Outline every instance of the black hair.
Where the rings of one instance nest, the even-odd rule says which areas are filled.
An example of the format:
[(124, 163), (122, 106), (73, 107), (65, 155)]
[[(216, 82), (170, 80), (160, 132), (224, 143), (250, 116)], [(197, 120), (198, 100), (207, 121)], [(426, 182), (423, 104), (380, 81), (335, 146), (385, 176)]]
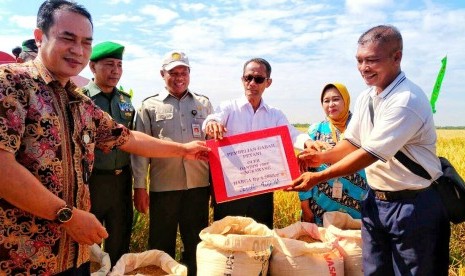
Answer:
[(269, 63), (269, 62), (262, 58), (253, 58), (247, 61), (246, 61), (243, 67), (243, 72), (245, 72), (245, 69), (246, 67), (249, 63), (254, 62), (264, 65), (266, 68), (266, 72), (267, 78), (270, 78), (272, 69), (270, 64)]
[(12, 53), (17, 59), (18, 57), (22, 51), (22, 48), (19, 46), (16, 47), (12, 49)]
[(93, 27), (92, 19), (90, 13), (82, 6), (73, 1), (61, 0), (48, 0), (43, 2), (38, 11), (37, 18), (37, 26), (44, 34), (48, 34), (49, 30), (54, 23), (54, 15), (55, 11), (59, 10), (63, 10), (73, 12), (82, 15), (88, 19)]
[(390, 44), (394, 46), (395, 45), (396, 50), (402, 50), (403, 46), (403, 41), (402, 36), (399, 30), (395, 27), (391, 25), (379, 25), (374, 27), (373, 27), (368, 30), (361, 35), (358, 41), (358, 45), (363, 45), (367, 43)]

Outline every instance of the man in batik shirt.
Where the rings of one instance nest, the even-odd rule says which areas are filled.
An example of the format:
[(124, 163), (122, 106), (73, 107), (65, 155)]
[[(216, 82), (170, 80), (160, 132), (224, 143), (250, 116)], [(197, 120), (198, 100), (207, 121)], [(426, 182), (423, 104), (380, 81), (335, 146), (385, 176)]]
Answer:
[(116, 147), (132, 153), (149, 157), (164, 157), (183, 156), (193, 159), (204, 159), (208, 149), (203, 142), (199, 141), (183, 144), (159, 140), (139, 132), (132, 132), (116, 122), (106, 113), (94, 105), (92, 100), (83, 95), (70, 80), (71, 76), (77, 75), (88, 63), (92, 45), (93, 28), (90, 14), (81, 5), (63, 0), (48, 0), (41, 5), (38, 12), (37, 25), (34, 35), (39, 49), (37, 58), (32, 62), (24, 64), (10, 64), (0, 66), (0, 159), (2, 163), (0, 167), (0, 275), (50, 275), (60, 273), (64, 275), (89, 275), (89, 245), (100, 242), (109, 235), (90, 210), (88, 182), (94, 159), (94, 148), (109, 150)]

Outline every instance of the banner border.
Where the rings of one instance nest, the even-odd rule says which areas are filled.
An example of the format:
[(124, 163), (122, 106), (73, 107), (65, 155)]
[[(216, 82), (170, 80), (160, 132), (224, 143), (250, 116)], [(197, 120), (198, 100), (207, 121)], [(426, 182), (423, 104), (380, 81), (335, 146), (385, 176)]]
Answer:
[(251, 141), (279, 135), (282, 141), (289, 170), (292, 179), (297, 178), (300, 174), (299, 168), (290, 135), (289, 130), (287, 126), (279, 126), (235, 135), (223, 138), (222, 140), (217, 140), (211, 139), (206, 141), (208, 147), (210, 147), (209, 158), (212, 187), (214, 196), (217, 203), (225, 202), (260, 194), (271, 192), (275, 190), (280, 190), (288, 187), (291, 185), (275, 187), (268, 189), (236, 196), (228, 197), (226, 191), (225, 181), (219, 156), (219, 148), (239, 143)]

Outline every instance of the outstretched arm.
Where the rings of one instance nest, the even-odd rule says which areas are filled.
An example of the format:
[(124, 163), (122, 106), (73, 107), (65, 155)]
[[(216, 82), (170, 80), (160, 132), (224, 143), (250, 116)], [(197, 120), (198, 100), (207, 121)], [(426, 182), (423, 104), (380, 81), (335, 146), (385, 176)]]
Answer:
[[(300, 175), (297, 179), (293, 180), (291, 187), (286, 189), (286, 191), (306, 191), (313, 187), (318, 183), (326, 181), (330, 179), (347, 175), (354, 173), (370, 165), (378, 160), (378, 159), (373, 156), (362, 148), (360, 148), (350, 153), (343, 158), (339, 161), (333, 164), (325, 170), (318, 172), (307, 172)], [(322, 154), (330, 154), (331, 150), (330, 151), (321, 153)], [(329, 159), (324, 158), (325, 161)]]
[(345, 140), (340, 141), (337, 145), (329, 149), (326, 147), (315, 149), (314, 147), (308, 148), (303, 151), (298, 155), (300, 167), (317, 167), (324, 163), (329, 164), (333, 164), (339, 161), (349, 154), (357, 150), (357, 148), (349, 142)]
[(120, 149), (130, 153), (146, 157), (185, 157), (189, 159), (194, 159), (208, 161), (208, 153), (210, 150), (203, 141), (193, 141), (185, 144), (164, 140), (158, 139), (144, 133), (137, 131), (131, 131), (131, 135), (128, 141), (120, 147)]

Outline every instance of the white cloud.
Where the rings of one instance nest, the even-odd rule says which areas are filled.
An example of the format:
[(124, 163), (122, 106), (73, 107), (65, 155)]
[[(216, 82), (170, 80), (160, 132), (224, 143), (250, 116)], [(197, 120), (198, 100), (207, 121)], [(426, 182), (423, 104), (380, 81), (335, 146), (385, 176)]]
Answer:
[(98, 18), (97, 17), (97, 21), (94, 25), (104, 27), (106, 28), (109, 24), (112, 25), (118, 25), (128, 23), (136, 23), (141, 22), (145, 19), (143, 17), (124, 14), (118, 14), (114, 15), (104, 15)]
[(148, 15), (154, 17), (156, 26), (157, 25), (163, 25), (173, 21), (175, 19), (179, 17), (178, 13), (170, 9), (162, 8), (155, 5), (147, 5), (139, 11), (143, 14)]
[[(326, 1), (315, 4), (304, 0), (248, 1), (227, 0), (209, 1), (132, 1), (130, 5), (116, 5), (109, 7), (97, 1), (80, 0), (91, 9), (93, 18), (99, 22), (94, 31), (95, 42), (110, 40), (119, 42), (126, 46), (123, 77), (120, 83), (126, 88), (133, 88), (135, 93), (134, 105), (138, 107), (143, 99), (163, 89), (163, 84), (158, 72), (161, 55), (172, 49), (180, 49), (188, 54), (192, 67), (190, 88), (209, 97), (215, 106), (224, 100), (237, 97), (244, 92), (240, 80), (243, 63), (251, 57), (260, 56), (269, 60), (273, 68), (273, 84), (265, 93), (265, 101), (283, 110), (291, 122), (313, 122), (324, 118), (319, 101), (319, 95), (324, 84), (331, 81), (339, 81), (346, 84), (351, 94), (353, 103), (365, 86), (356, 68), (355, 57), (358, 37), (370, 27), (381, 24), (393, 24), (399, 28), (404, 38), (404, 52), (402, 68), (410, 79), (423, 88), (428, 97), (434, 84), (442, 56), (448, 54), (448, 65), (437, 107), (438, 111), (435, 115), (436, 125), (465, 125), (464, 95), (462, 81), (465, 71), (463, 63), (465, 59), (465, 7), (457, 1), (452, 8), (438, 0), (418, 1), (376, 1), (359, 0)], [(5, 20), (12, 14), (19, 16), (34, 15), (2, 5), (1, 51), (10, 52), (12, 48), (33, 33), (20, 27), (14, 22)], [(128, 1), (114, 1), (122, 4)], [(145, 6), (139, 3), (151, 3)]]
[(14, 15), (10, 17), (9, 18), (9, 22), (14, 25), (15, 25), (20, 28), (33, 30), (36, 26), (36, 16), (24, 16)]
[(384, 8), (389, 7), (394, 4), (394, 0), (346, 0), (345, 4), (347, 9), (350, 13), (357, 13), (355, 14), (363, 13), (364, 16), (370, 12), (374, 11), (375, 10), (381, 10)]
[(205, 4), (201, 3), (181, 3), (180, 5), (183, 11), (188, 12), (193, 12), (191, 11), (198, 12), (203, 11), (207, 9), (208, 8)]
[(107, 3), (111, 5), (116, 5), (120, 3), (130, 4), (131, 2), (131, 0), (108, 0), (108, 2)]

